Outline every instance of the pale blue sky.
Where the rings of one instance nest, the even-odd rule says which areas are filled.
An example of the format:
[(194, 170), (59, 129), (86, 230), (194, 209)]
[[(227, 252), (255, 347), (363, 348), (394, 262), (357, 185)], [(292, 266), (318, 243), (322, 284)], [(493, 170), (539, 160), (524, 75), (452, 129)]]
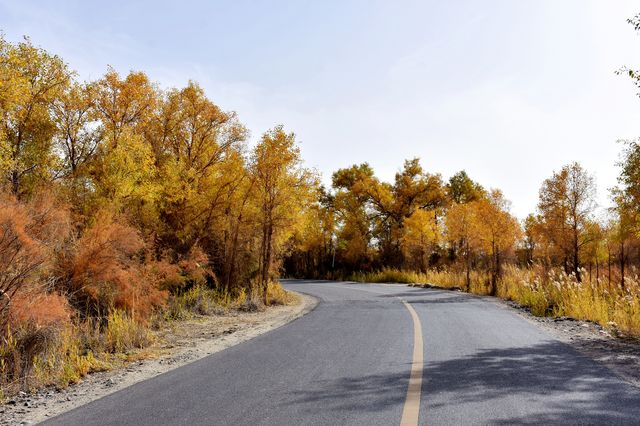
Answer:
[(601, 205), (608, 202), (607, 188), (616, 184), (617, 139), (640, 136), (640, 102), (630, 81), (613, 73), (622, 65), (640, 66), (640, 38), (624, 20), (640, 11), (640, 2), (628, 1), (324, 1), (212, 1), (208, 2), (112, 1), (108, 2), (0, 0), (0, 28), (11, 41), (28, 34), (35, 43), (62, 56), (84, 79), (98, 78), (110, 64), (119, 71), (142, 70), (164, 87), (184, 85), (190, 78), (199, 81), (211, 99), (224, 109), (237, 111), (256, 139), (265, 130), (280, 122), (298, 135), (307, 164), (321, 170), (327, 183), (333, 170), (367, 160), (382, 178), (390, 180), (406, 158), (418, 156), (427, 170), (444, 174), (445, 179), (462, 168), (487, 187), (500, 187), (513, 203), (513, 212), (522, 217), (534, 210), (541, 181), (564, 164), (577, 160), (596, 175)]

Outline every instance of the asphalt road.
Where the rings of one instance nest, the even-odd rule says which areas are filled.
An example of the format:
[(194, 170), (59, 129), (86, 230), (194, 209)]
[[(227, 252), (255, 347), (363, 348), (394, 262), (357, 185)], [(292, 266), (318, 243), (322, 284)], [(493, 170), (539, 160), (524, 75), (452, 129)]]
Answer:
[(421, 325), (423, 350), (421, 395), (413, 395), (419, 403), (419, 423), (433, 425), (494, 424), (640, 424), (640, 390), (626, 384), (607, 369), (583, 356), (500, 304), (474, 296), (446, 291), (409, 288), (405, 286), (308, 281), (287, 281), (286, 288), (312, 295), (321, 300), (315, 310), (285, 326), (196, 362), (135, 385), (47, 421), (49, 425), (399, 425), (407, 399), (407, 390), (413, 363), (415, 322), (410, 312), (413, 307)]

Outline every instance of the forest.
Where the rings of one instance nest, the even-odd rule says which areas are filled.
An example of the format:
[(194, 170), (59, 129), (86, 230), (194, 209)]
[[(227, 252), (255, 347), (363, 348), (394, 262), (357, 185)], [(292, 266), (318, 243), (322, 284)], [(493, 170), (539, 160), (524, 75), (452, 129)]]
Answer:
[[(619, 145), (619, 184), (610, 190), (612, 208), (597, 207), (594, 176), (577, 162), (570, 162), (541, 183), (537, 210), (521, 221), (510, 212), (510, 203), (499, 189), (485, 187), (462, 170), (448, 178), (423, 168), (418, 158), (407, 159), (390, 183), (380, 180), (367, 162), (334, 171), (330, 187), (324, 187), (318, 173), (304, 164), (295, 134), (278, 125), (265, 131), (255, 142), (236, 114), (213, 103), (195, 81), (182, 88), (162, 88), (138, 70), (122, 75), (110, 68), (96, 81), (81, 81), (61, 58), (34, 45), (29, 39), (14, 44), (0, 37), (0, 381), (3, 391), (53, 384), (64, 387), (92, 371), (106, 369), (120, 355), (149, 344), (149, 331), (161, 321), (173, 321), (218, 304), (251, 310), (286, 301), (287, 295), (278, 282), (279, 277), (322, 278), (437, 286), (513, 300), (538, 315), (563, 316), (594, 321), (623, 335), (640, 336), (640, 227), (640, 143), (628, 140)], [(620, 70), (640, 87), (640, 77), (635, 70)]]

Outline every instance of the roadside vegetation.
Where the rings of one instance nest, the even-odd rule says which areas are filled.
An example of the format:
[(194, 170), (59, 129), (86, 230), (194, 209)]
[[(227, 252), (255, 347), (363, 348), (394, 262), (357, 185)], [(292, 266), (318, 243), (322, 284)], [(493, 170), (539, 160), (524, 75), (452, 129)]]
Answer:
[(295, 135), (278, 126), (265, 132), (251, 149), (248, 145), (249, 134), (234, 112), (225, 111), (211, 101), (195, 81), (182, 88), (162, 89), (140, 71), (122, 75), (110, 69), (97, 81), (81, 82), (62, 59), (33, 45), (28, 39), (16, 44), (0, 38), (0, 396), (48, 385), (63, 387), (92, 371), (108, 369), (132, 359), (149, 356), (147, 348), (156, 340), (154, 330), (163, 322), (225, 312), (232, 309), (255, 310), (269, 305), (291, 303), (295, 300), (277, 282), (282, 256), (309, 200), (316, 197), (317, 176), (302, 165)]

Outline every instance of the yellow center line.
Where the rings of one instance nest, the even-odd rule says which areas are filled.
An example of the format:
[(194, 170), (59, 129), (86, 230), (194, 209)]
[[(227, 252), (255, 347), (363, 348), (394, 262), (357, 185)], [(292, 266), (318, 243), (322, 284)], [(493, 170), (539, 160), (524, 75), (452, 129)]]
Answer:
[(403, 300), (402, 302), (409, 311), (413, 320), (414, 330), (413, 357), (412, 365), (407, 393), (400, 424), (402, 426), (412, 426), (418, 424), (420, 406), (423, 368), (423, 339), (421, 323), (419, 318), (415, 310), (410, 304)]
[[(409, 312), (412, 318), (414, 327), (413, 357), (412, 365), (407, 392), (400, 424), (400, 426), (411, 426), (418, 425), (421, 395), (423, 368), (423, 338), (421, 322), (415, 310), (409, 303), (397, 296), (394, 296), (402, 302)], [(355, 287), (352, 290), (388, 295), (393, 294)], [(349, 287), (342, 285), (323, 284), (326, 286), (344, 289)]]

